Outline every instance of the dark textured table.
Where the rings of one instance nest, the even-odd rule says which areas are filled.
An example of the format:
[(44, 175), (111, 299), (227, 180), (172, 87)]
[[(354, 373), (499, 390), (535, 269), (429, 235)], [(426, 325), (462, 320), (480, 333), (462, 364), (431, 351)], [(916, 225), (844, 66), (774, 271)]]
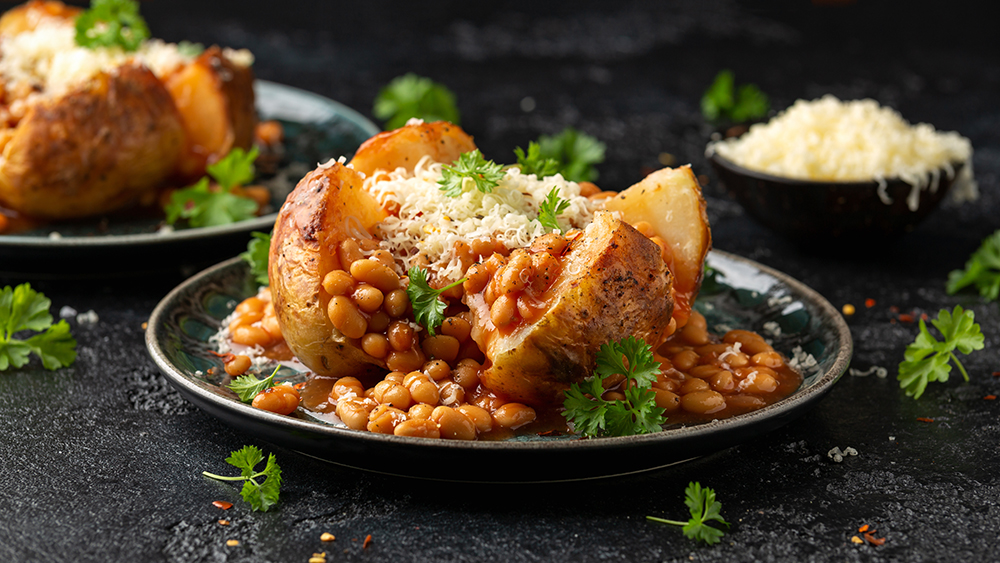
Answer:
[[(983, 398), (1000, 392), (999, 307), (971, 292), (949, 297), (943, 289), (949, 271), (961, 267), (982, 238), (1000, 226), (1000, 62), (995, 31), (982, 8), (960, 3), (930, 11), (903, 4), (682, 2), (678, 3), (502, 3), (489, 9), (462, 2), (396, 9), (388, 2), (337, 5), (318, 1), (251, 5), (243, 2), (148, 2), (142, 5), (156, 36), (253, 48), (258, 77), (315, 91), (367, 113), (380, 86), (407, 70), (432, 77), (455, 90), (465, 126), (488, 156), (510, 162), (513, 147), (570, 125), (596, 136), (609, 145), (599, 184), (619, 190), (637, 180), (667, 152), (705, 176), (715, 247), (748, 257), (795, 276), (838, 306), (853, 304), (854, 368), (886, 367), (889, 378), (844, 376), (823, 401), (794, 423), (749, 442), (678, 466), (629, 477), (545, 485), (478, 485), (393, 478), (350, 470), (295, 453), (225, 425), (187, 403), (167, 384), (145, 352), (143, 324), (160, 298), (190, 272), (168, 263), (161, 274), (94, 279), (13, 278), (16, 265), (0, 264), (0, 286), (28, 281), (52, 299), (54, 313), (64, 306), (99, 314), (97, 325), (72, 325), (80, 356), (72, 367), (48, 372), (37, 363), (0, 373), (0, 556), (7, 561), (307, 561), (315, 552), (327, 552), (327, 561), (950, 561), (995, 560), (1000, 512), (1000, 403)], [(777, 237), (745, 216), (712, 176), (702, 153), (711, 128), (699, 117), (699, 95), (724, 66), (770, 94), (775, 109), (829, 92), (845, 98), (872, 97), (897, 109), (912, 122), (925, 121), (971, 138), (981, 197), (977, 203), (940, 208), (914, 232), (896, 241), (849, 248), (799, 245)], [(964, 359), (972, 381), (932, 385), (918, 402), (905, 396), (894, 379), (896, 367), (918, 328), (889, 311), (935, 313), (958, 304), (973, 310), (986, 336), (986, 349)], [(202, 470), (225, 472), (228, 452), (251, 443), (276, 454), (286, 477), (280, 504), (268, 513), (251, 513), (231, 485), (202, 478)], [(731, 530), (717, 546), (698, 545), (673, 528), (646, 521), (645, 516), (684, 517), (683, 488), (692, 479), (716, 489)], [(850, 541), (866, 523), (887, 541), (880, 547)], [(826, 452), (850, 446), (859, 453), (836, 464)], [(217, 499), (236, 502), (225, 513), (211, 504)], [(320, 542), (323, 531), (336, 535), (335, 542)]]

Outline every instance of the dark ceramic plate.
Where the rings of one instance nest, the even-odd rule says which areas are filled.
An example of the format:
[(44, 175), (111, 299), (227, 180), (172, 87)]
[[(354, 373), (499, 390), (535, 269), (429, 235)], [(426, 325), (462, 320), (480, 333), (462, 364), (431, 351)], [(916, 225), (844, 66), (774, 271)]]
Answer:
[[(465, 442), (410, 438), (356, 431), (317, 420), (301, 409), (292, 416), (277, 415), (242, 404), (224, 384), (228, 382), (219, 359), (211, 354), (208, 341), (238, 302), (258, 291), (242, 260), (229, 260), (201, 272), (176, 288), (159, 303), (149, 320), (145, 341), (151, 357), (185, 398), (225, 422), (255, 437), (342, 465), (378, 472), (425, 478), (496, 482), (533, 482), (591, 478), (618, 475), (660, 467), (729, 447), (788, 423), (821, 398), (847, 370), (853, 347), (849, 329), (837, 310), (819, 294), (786, 275), (746, 259), (714, 250), (707, 259), (714, 273), (708, 275), (696, 307), (706, 315), (710, 329), (744, 328), (772, 334), (775, 348), (790, 357), (797, 346), (814, 357), (817, 363), (803, 370), (804, 382), (791, 396), (758, 411), (700, 425), (670, 427), (659, 433), (640, 436), (581, 440), (573, 436), (542, 437), (530, 436), (499, 442)], [(304, 379), (303, 375), (284, 367), (283, 379)], [(456, 474), (457, 465), (466, 469)], [(217, 375), (207, 375), (212, 367)]]
[(0, 271), (7, 273), (44, 273), (54, 267), (57, 272), (79, 271), (139, 270), (191, 258), (191, 249), (198, 248), (197, 261), (202, 267), (238, 253), (245, 247), (251, 231), (270, 231), (277, 215), (276, 211), (299, 179), (319, 162), (343, 155), (349, 158), (362, 142), (381, 130), (356, 111), (334, 101), (300, 89), (265, 81), (255, 81), (255, 92), (258, 114), (262, 120), (279, 120), (285, 131), (284, 155), (275, 173), (264, 178), (263, 183), (271, 188), (274, 213), (226, 226), (186, 229), (158, 234), (163, 218), (124, 214), (49, 225), (32, 231), (10, 235), (0, 235)]

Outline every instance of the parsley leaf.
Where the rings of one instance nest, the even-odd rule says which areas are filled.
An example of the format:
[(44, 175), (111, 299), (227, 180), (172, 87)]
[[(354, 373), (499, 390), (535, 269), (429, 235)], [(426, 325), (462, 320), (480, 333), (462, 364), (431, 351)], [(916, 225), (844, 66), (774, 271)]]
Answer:
[(76, 32), (75, 39), (77, 45), (92, 49), (99, 47), (120, 47), (126, 51), (135, 51), (140, 47), (143, 41), (149, 38), (150, 34), (148, 27), (139, 13), (139, 4), (133, 0), (92, 0), (90, 8), (79, 15), (75, 23)]
[[(650, 346), (640, 339), (630, 336), (618, 341), (602, 345), (597, 355), (597, 364), (593, 376), (580, 383), (573, 384), (565, 393), (563, 416), (572, 422), (575, 430), (587, 436), (623, 436), (650, 433), (659, 431), (664, 420), (664, 409), (655, 405), (655, 395), (650, 388), (660, 368), (660, 363), (655, 360)], [(625, 392), (625, 400), (606, 401), (601, 397), (605, 391), (602, 381), (613, 374), (623, 374), (631, 381)]]
[(743, 122), (765, 117), (770, 108), (769, 98), (753, 84), (742, 84), (739, 89), (735, 90), (735, 82), (733, 72), (727, 69), (719, 72), (714, 81), (706, 91), (701, 100), (702, 115), (709, 121), (723, 120), (727, 119), (736, 122)]
[(484, 158), (478, 149), (460, 155), (453, 165), (442, 165), (442, 177), (438, 182), (441, 190), (449, 197), (458, 197), (464, 192), (474, 188), (484, 193), (491, 193), (493, 188), (498, 186), (505, 173), (500, 165)]
[(954, 294), (968, 286), (975, 285), (981, 295), (989, 300), (996, 300), (1000, 294), (1000, 229), (983, 240), (981, 245), (970, 257), (966, 263), (964, 270), (953, 270), (949, 275), (946, 290), (948, 294)]
[(214, 163), (206, 166), (206, 171), (221, 186), (227, 189), (237, 186), (242, 186), (253, 180), (255, 173), (254, 163), (259, 154), (259, 148), (255, 146), (248, 152), (239, 147), (233, 148), (226, 156)]
[[(226, 462), (241, 470), (241, 475), (237, 477), (217, 475), (206, 471), (203, 475), (217, 480), (238, 481), (245, 481), (240, 495), (249, 503), (253, 511), (267, 511), (278, 502), (282, 478), (280, 468), (273, 453), (269, 454), (264, 470), (257, 472), (255, 467), (265, 459), (260, 449), (254, 446), (245, 446), (241, 449), (231, 453)], [(258, 481), (262, 476), (264, 481)]]
[(651, 516), (646, 516), (649, 520), (683, 527), (683, 532), (687, 538), (702, 541), (710, 545), (719, 542), (725, 531), (709, 525), (709, 521), (716, 521), (724, 525), (728, 528), (730, 524), (721, 517), (721, 503), (717, 501), (714, 490), (707, 487), (703, 487), (697, 482), (690, 482), (685, 491), (685, 503), (691, 512), (691, 518), (686, 522), (669, 520)]
[(252, 402), (257, 395), (267, 389), (274, 386), (273, 379), (280, 367), (279, 365), (266, 379), (260, 380), (254, 375), (249, 373), (238, 377), (228, 385), (239, 397), (242, 402), (247, 403)]
[(380, 91), (374, 102), (373, 116), (385, 122), (385, 130), (391, 130), (404, 126), (409, 119), (418, 118), (428, 122), (435, 121), (446, 121), (459, 125), (459, 112), (456, 106), (455, 96), (448, 88), (429, 79), (412, 73), (408, 73), (395, 79)]
[(210, 183), (208, 177), (204, 177), (192, 186), (173, 192), (165, 209), (167, 223), (172, 225), (179, 219), (185, 219), (191, 227), (206, 227), (224, 225), (249, 219), (255, 216), (259, 208), (258, 204), (251, 198), (238, 195), (232, 191), (234, 187), (241, 186), (253, 179), (255, 172), (253, 164), (259, 152), (256, 146), (248, 152), (240, 148), (235, 148), (223, 158), (205, 169), (216, 181), (216, 186)]
[(435, 328), (441, 325), (445, 319), (444, 314), (447, 305), (438, 298), (443, 292), (464, 282), (466, 278), (459, 280), (440, 289), (432, 289), (427, 281), (427, 272), (417, 267), (411, 267), (408, 272), (409, 282), (406, 292), (411, 302), (415, 320), (427, 328), (430, 335), (435, 337)]
[(570, 206), (570, 202), (559, 197), (559, 188), (554, 186), (540, 205), (538, 213), (538, 220), (542, 225), (551, 230), (562, 230), (558, 223), (557, 216)]
[(249, 264), (251, 273), (259, 284), (265, 286), (269, 285), (268, 269), (269, 259), (269, 251), (271, 240), (271, 234), (260, 232), (252, 232), (250, 236), (254, 237), (248, 242), (247, 250), (239, 255), (245, 261)]
[(552, 159), (559, 163), (559, 171), (566, 180), (577, 182), (586, 181), (592, 182), (598, 178), (598, 173), (594, 166), (604, 161), (606, 146), (595, 138), (571, 128), (567, 128), (557, 136), (541, 136), (538, 141), (539, 149), (539, 159)]
[(552, 176), (560, 172), (561, 165), (559, 161), (553, 158), (545, 158), (541, 156), (541, 149), (539, 144), (534, 141), (529, 142), (527, 154), (519, 147), (515, 147), (514, 151), (517, 158), (517, 163), (524, 174), (535, 174), (538, 179)]
[[(31, 352), (39, 357), (46, 369), (53, 370), (71, 365), (76, 359), (76, 342), (70, 333), (70, 326), (64, 319), (53, 325), (53, 319), (49, 312), (51, 301), (42, 294), (31, 289), (30, 284), (25, 283), (15, 287), (7, 286), (0, 290), (0, 372), (12, 366), (18, 368), (28, 363)], [(24, 340), (15, 338), (15, 334), (28, 330), (38, 333)]]
[(948, 380), (951, 370), (950, 360), (957, 365), (964, 378), (968, 383), (969, 377), (964, 367), (955, 354), (955, 350), (967, 355), (973, 351), (983, 349), (985, 340), (979, 325), (974, 322), (974, 312), (957, 305), (951, 313), (946, 309), (940, 310), (937, 319), (931, 321), (944, 338), (944, 342), (938, 341), (929, 331), (923, 319), (919, 322), (920, 332), (912, 344), (908, 345), (904, 353), (904, 361), (899, 364), (897, 378), (907, 395), (919, 399), (929, 382), (938, 381), (944, 382)]

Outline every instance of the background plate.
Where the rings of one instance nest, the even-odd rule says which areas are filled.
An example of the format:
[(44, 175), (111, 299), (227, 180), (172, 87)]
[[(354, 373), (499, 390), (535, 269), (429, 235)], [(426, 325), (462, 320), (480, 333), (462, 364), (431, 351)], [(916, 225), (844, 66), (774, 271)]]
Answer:
[(361, 143), (382, 130), (357, 112), (333, 100), (299, 89), (258, 79), (254, 84), (257, 110), (261, 120), (279, 120), (285, 131), (284, 157), (276, 175), (263, 181), (272, 188), (272, 213), (235, 224), (158, 233), (162, 217), (139, 217), (126, 213), (55, 224), (27, 232), (0, 236), (0, 269), (3, 273), (17, 275), (57, 274), (61, 276), (92, 273), (104, 274), (125, 271), (155, 270), (186, 264), (201, 267), (234, 255), (244, 250), (251, 231), (270, 231), (284, 198), (302, 176), (322, 161), (343, 155), (349, 158)]
[[(824, 395), (848, 368), (853, 348), (849, 330), (838, 311), (818, 293), (786, 275), (752, 261), (714, 250), (707, 259), (712, 271), (695, 306), (707, 316), (710, 329), (746, 328), (763, 332), (764, 323), (777, 322), (782, 334), (774, 338), (774, 347), (788, 356), (797, 345), (813, 355), (817, 364), (804, 370), (804, 381), (795, 393), (783, 400), (755, 412), (704, 424), (670, 427), (656, 434), (583, 440), (573, 436), (549, 437), (530, 436), (502, 442), (465, 442), (409, 438), (355, 431), (318, 421), (299, 410), (296, 416), (282, 416), (243, 405), (222, 383), (225, 377), (220, 360), (211, 354), (208, 341), (238, 302), (258, 290), (241, 259), (229, 260), (204, 271), (181, 284), (159, 303), (149, 320), (145, 341), (151, 357), (185, 398), (221, 420), (259, 438), (338, 464), (379, 472), (416, 477), (464, 481), (531, 482), (590, 478), (624, 474), (659, 467), (722, 449), (786, 424)], [(206, 375), (211, 366), (220, 375)]]

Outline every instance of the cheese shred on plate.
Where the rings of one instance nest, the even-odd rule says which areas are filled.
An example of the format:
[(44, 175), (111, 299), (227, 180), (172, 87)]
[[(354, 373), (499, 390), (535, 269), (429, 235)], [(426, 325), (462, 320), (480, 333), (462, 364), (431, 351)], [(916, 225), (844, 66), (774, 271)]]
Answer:
[(950, 177), (955, 175), (953, 164), (965, 163), (953, 189), (956, 200), (971, 200), (977, 197), (971, 162), (972, 150), (970, 141), (955, 132), (939, 132), (931, 125), (923, 123), (911, 126), (894, 109), (881, 107), (876, 101), (869, 99), (842, 102), (831, 94), (814, 101), (800, 100), (767, 123), (754, 125), (743, 136), (712, 143), (707, 149), (745, 168), (782, 177), (818, 181), (877, 181), (880, 199), (887, 204), (893, 202), (886, 193), (886, 179), (899, 178), (913, 187), (907, 198), (908, 208), (914, 211), (918, 208), (921, 189), (936, 191), (942, 171)]
[(376, 197), (385, 208), (399, 208), (397, 212), (385, 219), (378, 228), (382, 247), (401, 259), (405, 268), (429, 262), (428, 269), (442, 280), (457, 281), (465, 271), (456, 250), (456, 244), (461, 241), (467, 244), (474, 240), (495, 240), (510, 249), (527, 246), (532, 240), (549, 231), (537, 220), (539, 207), (553, 188), (557, 188), (559, 197), (569, 202), (569, 206), (557, 216), (560, 231), (565, 234), (570, 228), (583, 228), (592, 221), (594, 208), (590, 200), (580, 194), (580, 186), (557, 175), (540, 179), (533, 174), (524, 174), (516, 167), (508, 168), (498, 186), (488, 193), (474, 189), (465, 191), (458, 197), (447, 197), (438, 184), (442, 174), (442, 165), (424, 156), (411, 174), (401, 168), (391, 172), (378, 171), (365, 180), (364, 188)]

